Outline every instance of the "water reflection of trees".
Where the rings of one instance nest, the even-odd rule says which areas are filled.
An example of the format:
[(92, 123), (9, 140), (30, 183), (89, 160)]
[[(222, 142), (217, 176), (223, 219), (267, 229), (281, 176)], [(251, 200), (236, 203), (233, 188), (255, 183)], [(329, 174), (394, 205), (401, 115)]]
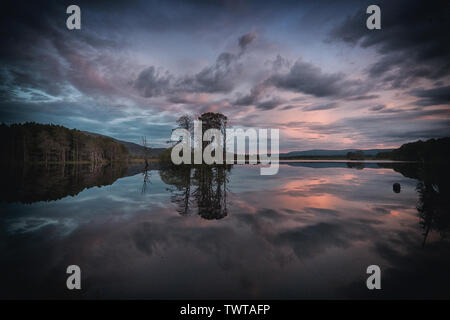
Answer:
[(419, 181), (416, 186), (416, 190), (418, 194), (417, 208), (424, 237), (423, 242), (424, 246), (428, 237), (433, 231), (439, 234), (441, 239), (445, 239), (450, 234), (450, 170), (446, 165), (440, 164), (423, 164), (419, 165), (410, 163), (402, 164), (384, 164), (383, 167), (389, 167), (400, 173), (406, 177), (415, 179)]
[(174, 187), (167, 189), (172, 193), (171, 198), (172, 202), (177, 203), (177, 210), (181, 215), (185, 215), (191, 212), (191, 206), (192, 202), (191, 197), (191, 189), (192, 169), (188, 166), (174, 166), (166, 168), (160, 170), (160, 176), (164, 183)]
[(448, 181), (445, 183), (435, 183), (431, 180), (426, 180), (418, 183), (416, 189), (419, 195), (419, 199), (417, 207), (419, 214), (421, 227), (424, 229), (424, 239), (423, 244), (424, 246), (430, 231), (434, 230), (440, 235), (442, 239), (446, 238), (448, 236), (450, 229), (450, 195), (448, 187)]
[(175, 167), (163, 168), (160, 173), (162, 179), (165, 183), (174, 187), (169, 190), (173, 193), (171, 198), (173, 203), (177, 204), (177, 210), (182, 216), (196, 211), (202, 218), (210, 220), (213, 219), (221, 219), (227, 216), (227, 185), (231, 166), (179, 166)]
[(142, 164), (130, 164), (117, 162), (105, 165), (98, 163), (76, 164), (28, 165), (9, 166), (1, 168), (2, 179), (0, 179), (0, 201), (11, 202), (33, 203), (39, 201), (49, 201), (61, 199), (67, 196), (74, 196), (83, 190), (95, 186), (104, 186), (112, 184), (119, 178), (136, 174), (141, 171)]
[(361, 170), (365, 168), (365, 164), (362, 162), (348, 162), (346, 163), (348, 168), (352, 168), (356, 169)]

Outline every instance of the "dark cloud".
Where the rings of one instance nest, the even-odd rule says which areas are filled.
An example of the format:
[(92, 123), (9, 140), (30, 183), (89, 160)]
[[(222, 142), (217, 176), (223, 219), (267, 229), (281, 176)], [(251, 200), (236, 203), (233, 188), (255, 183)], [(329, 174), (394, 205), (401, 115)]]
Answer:
[(170, 90), (171, 82), (173, 78), (168, 72), (161, 74), (154, 66), (150, 66), (142, 71), (134, 82), (133, 86), (145, 97), (150, 97), (159, 96), (165, 94)]
[(385, 109), (386, 107), (385, 105), (379, 104), (381, 105), (377, 105), (369, 108), (369, 110), (374, 111), (380, 111)]
[(387, 114), (392, 114), (403, 113), (403, 112), (407, 113), (411, 111), (411, 108), (409, 111), (401, 108), (395, 107), (388, 108), (387, 106), (383, 104), (379, 104), (371, 107), (369, 107), (369, 111), (374, 112), (372, 113)]
[(318, 97), (348, 97), (362, 94), (368, 91), (368, 89), (361, 80), (351, 80), (347, 79), (346, 75), (342, 73), (325, 73), (318, 67), (299, 59), (291, 68), (288, 73), (276, 74), (267, 79), (266, 84), (269, 84), (281, 89), (308, 94)]
[[(421, 106), (445, 105), (450, 106), (450, 86), (444, 86), (446, 87), (441, 87), (429, 89), (415, 89), (409, 92), (412, 95), (421, 99), (415, 102), (417, 104)], [(449, 112), (450, 115), (450, 109)]]
[(236, 77), (240, 74), (241, 66), (237, 63), (239, 58), (239, 57), (234, 54), (227, 52), (225, 52), (220, 54), (213, 65), (206, 67), (198, 73), (193, 76), (188, 76), (181, 79), (176, 83), (177, 89), (187, 92), (225, 93), (232, 91), (236, 83)]
[(240, 56), (229, 52), (223, 52), (217, 58), (214, 64), (206, 67), (194, 75), (176, 77), (167, 72), (160, 74), (153, 65), (140, 72), (137, 78), (134, 82), (134, 87), (145, 97), (152, 97), (183, 92), (186, 93), (230, 93), (235, 87), (242, 70), (242, 66), (239, 62)]
[(338, 104), (336, 103), (330, 103), (326, 104), (318, 105), (306, 106), (301, 109), (304, 111), (311, 111), (326, 110), (333, 109), (338, 107)]
[(246, 50), (249, 44), (254, 41), (257, 37), (257, 33), (255, 32), (252, 32), (245, 34), (238, 39), (238, 43), (240, 48), (242, 51)]
[(176, 104), (184, 104), (191, 103), (192, 101), (186, 97), (182, 95), (172, 94), (174, 95), (169, 95), (167, 99), (168, 102)]
[(251, 89), (249, 94), (239, 97), (235, 100), (233, 104), (239, 106), (247, 106), (256, 104), (266, 91), (266, 86), (259, 84), (261, 85), (257, 85)]
[(256, 106), (259, 109), (266, 110), (270, 110), (275, 108), (284, 103), (284, 100), (277, 97), (272, 98), (272, 99), (259, 102)]
[(437, 79), (448, 76), (450, 71), (450, 44), (448, 40), (448, 30), (450, 30), (450, 6), (448, 1), (436, 1), (432, 3), (421, 1), (381, 1), (377, 3), (381, 9), (381, 30), (368, 30), (365, 23), (368, 16), (365, 11), (370, 2), (364, 3), (359, 10), (330, 32), (330, 41), (343, 41), (352, 45), (359, 45), (364, 48), (374, 47), (381, 56), (379, 60), (368, 67), (368, 74), (373, 77), (381, 78), (391, 86), (395, 88), (407, 86), (419, 78)]
[(249, 94), (242, 96), (240, 96), (232, 102), (232, 105), (237, 106), (252, 106), (252, 105), (261, 110), (271, 110), (276, 108), (286, 102), (285, 100), (280, 98), (276, 96), (272, 97), (267, 93), (268, 87), (264, 83), (260, 83), (252, 88)]
[(297, 106), (291, 105), (287, 105), (283, 107), (282, 106), (281, 110), (289, 110), (294, 109), (299, 107)]
[(272, 66), (273, 71), (278, 72), (278, 71), (282, 71), (284, 69), (289, 69), (291, 66), (291, 62), (287, 59), (278, 54), (276, 58), (272, 61), (267, 62), (270, 63)]
[(349, 98), (346, 100), (352, 101), (369, 100), (379, 98), (379, 95), (364, 95), (362, 96), (358, 96)]

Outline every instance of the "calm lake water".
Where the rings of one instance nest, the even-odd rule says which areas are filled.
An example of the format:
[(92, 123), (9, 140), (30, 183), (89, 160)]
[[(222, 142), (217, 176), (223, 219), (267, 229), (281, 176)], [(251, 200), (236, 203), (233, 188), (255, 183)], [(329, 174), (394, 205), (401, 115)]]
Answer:
[[(166, 170), (154, 169), (144, 174), (138, 166), (126, 168), (59, 167), (9, 171), (4, 175), (0, 208), (0, 298), (70, 298), (227, 299), (253, 298), (258, 299), (450, 298), (450, 243), (447, 236), (450, 229), (449, 172), (434, 168), (428, 169), (409, 164), (285, 163), (280, 165), (279, 173), (274, 176), (260, 176), (259, 166), (236, 166), (227, 169), (217, 168)], [(66, 290), (66, 267), (74, 264), (80, 266), (82, 273), (82, 291)], [(366, 268), (373, 263), (381, 267), (381, 290), (369, 291), (366, 286)], [(393, 191), (393, 183), (399, 183), (402, 189)]]

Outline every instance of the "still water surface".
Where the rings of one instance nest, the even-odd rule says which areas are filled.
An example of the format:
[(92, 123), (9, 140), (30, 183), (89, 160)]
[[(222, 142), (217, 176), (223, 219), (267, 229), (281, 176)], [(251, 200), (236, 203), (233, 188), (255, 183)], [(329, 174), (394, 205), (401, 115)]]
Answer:
[[(267, 299), (358, 298), (450, 298), (450, 243), (447, 236), (450, 224), (448, 174), (411, 165), (335, 163), (282, 163), (278, 175), (262, 177), (258, 166), (172, 170), (158, 169), (142, 172), (140, 168), (76, 168), (30, 169), (19, 174), (12, 172), (2, 184), (2, 195), (0, 207), (0, 298), (95, 298), (204, 299), (214, 298), (235, 299), (244, 298)], [(78, 264), (82, 271), (82, 291), (68, 291), (65, 286), (67, 265)], [(369, 291), (366, 287), (366, 267), (373, 264), (380, 265), (382, 273), (382, 291)], [(393, 183), (400, 183), (401, 192), (394, 192)]]

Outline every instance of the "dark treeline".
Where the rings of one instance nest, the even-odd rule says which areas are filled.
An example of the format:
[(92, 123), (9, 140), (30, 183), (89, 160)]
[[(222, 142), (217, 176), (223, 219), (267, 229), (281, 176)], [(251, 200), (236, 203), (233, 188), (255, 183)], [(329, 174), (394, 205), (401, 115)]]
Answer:
[[(384, 159), (402, 161), (413, 161), (438, 163), (450, 161), (450, 138), (446, 137), (447, 138), (431, 139), (424, 141), (421, 140), (414, 142), (404, 144), (400, 147), (389, 152), (381, 152), (376, 155), (375, 159)], [(374, 157), (367, 157), (363, 151), (347, 152), (347, 158), (353, 160), (358, 160), (371, 159)]]
[(348, 159), (353, 160), (363, 160), (365, 159), (365, 155), (363, 151), (359, 150), (358, 151), (352, 152), (348, 152), (346, 156)]
[(410, 161), (433, 162), (448, 162), (450, 159), (450, 137), (445, 137), (447, 138), (431, 139), (424, 141), (420, 140), (415, 142), (403, 144), (401, 147), (390, 152), (383, 152), (378, 154), (376, 158), (383, 159), (399, 160)]
[(13, 124), (9, 126), (4, 124), (0, 124), (0, 147), (2, 151), (0, 162), (12, 164), (34, 162), (42, 162), (46, 163), (50, 162), (87, 161), (96, 163), (101, 162), (122, 161), (128, 159), (128, 151), (126, 147), (110, 138), (102, 136), (91, 136), (75, 129), (69, 129), (62, 126), (49, 124), (40, 124), (32, 122), (21, 124)]

